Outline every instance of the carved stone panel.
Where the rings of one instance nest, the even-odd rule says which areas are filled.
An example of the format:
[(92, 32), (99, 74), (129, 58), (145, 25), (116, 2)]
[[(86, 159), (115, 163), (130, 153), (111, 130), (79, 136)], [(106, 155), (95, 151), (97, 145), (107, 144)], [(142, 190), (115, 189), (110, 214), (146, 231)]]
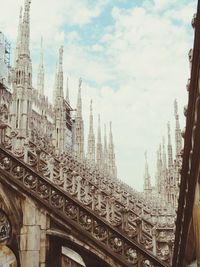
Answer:
[(10, 238), (11, 230), (11, 226), (9, 221), (5, 213), (1, 210), (0, 211), (0, 243), (6, 243), (4, 242)]

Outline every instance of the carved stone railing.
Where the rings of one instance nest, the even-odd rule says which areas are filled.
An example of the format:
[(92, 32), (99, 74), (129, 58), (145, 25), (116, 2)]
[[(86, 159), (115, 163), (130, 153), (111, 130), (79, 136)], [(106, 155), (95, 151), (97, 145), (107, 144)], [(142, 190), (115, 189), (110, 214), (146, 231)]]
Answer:
[[(85, 205), (90, 209), (105, 219), (111, 224), (119, 229), (123, 230), (125, 235), (134, 236), (135, 240), (149, 250), (152, 251), (163, 260), (170, 263), (172, 249), (171, 242), (173, 241), (174, 215), (164, 214), (163, 210), (149, 210), (143, 208), (143, 204), (145, 206), (141, 200), (137, 202), (137, 198), (132, 196), (127, 192), (125, 204), (121, 199), (125, 195), (120, 195), (120, 188), (116, 181), (111, 181), (102, 177), (96, 179), (91, 173), (80, 170), (82, 168), (81, 164), (73, 159), (70, 155), (66, 153), (62, 155), (61, 160), (57, 158), (52, 157), (43, 150), (39, 149), (35, 144), (31, 143), (32, 159), (37, 153), (38, 165), (38, 169), (45, 177), (49, 178), (68, 192), (79, 201)], [(153, 216), (156, 220), (156, 231), (155, 228), (155, 224), (148, 220)], [(162, 235), (162, 242), (157, 242), (160, 238)], [(166, 241), (164, 245), (164, 237)]]
[[(8, 142), (2, 144), (14, 154), (14, 156), (22, 160), (28, 165), (41, 175), (49, 180), (67, 192), (94, 213), (101, 217), (114, 227), (120, 230), (126, 235), (142, 245), (146, 249), (152, 252), (166, 262), (170, 262), (172, 249), (170, 244), (173, 239), (173, 234), (174, 218), (164, 214), (163, 210), (159, 209), (150, 209), (142, 200), (126, 191), (121, 189), (120, 184), (107, 178), (102, 176), (97, 172), (92, 172), (69, 153), (63, 153), (60, 157), (56, 157), (48, 153), (42, 148), (40, 144), (34, 144), (33, 142), (22, 140), (23, 144), (17, 145), (18, 149), (16, 149), (14, 131), (12, 137)], [(155, 228), (155, 223), (151, 222), (152, 218), (156, 219), (156, 231)], [(162, 242), (156, 242), (162, 235)], [(22, 142), (18, 140), (17, 142)]]
[[(66, 152), (59, 157), (54, 156), (54, 160), (53, 164), (55, 169), (57, 168), (58, 173), (60, 168), (59, 163), (65, 164), (74, 171), (80, 176), (84, 179), (86, 179), (92, 182), (99, 188), (104, 191), (108, 193), (108, 195), (112, 194), (116, 200), (122, 204), (122, 205), (127, 207), (132, 210), (141, 218), (146, 219), (150, 222), (152, 221), (152, 210), (157, 209), (163, 216), (166, 212), (166, 228), (173, 228), (174, 224), (174, 214), (169, 211), (168, 206), (164, 207), (158, 202), (154, 201), (153, 203), (147, 202), (144, 197), (141, 196), (141, 193), (136, 192), (130, 187), (124, 183), (116, 179), (112, 179), (104, 174), (98, 169), (92, 168), (85, 163), (79, 161), (72, 153)], [(49, 160), (49, 153), (42, 149), (41, 155), (45, 162)], [(29, 143), (31, 144), (33, 154), (39, 148), (33, 143)]]
[[(90, 211), (92, 210), (87, 207), (89, 202), (93, 205), (91, 199), (95, 197), (92, 193), (90, 197), (86, 197), (87, 193), (79, 191), (79, 198), (83, 198), (87, 201), (85, 206), (72, 195), (77, 191), (81, 181), (81, 179), (77, 177), (72, 177), (72, 181), (70, 183), (67, 179), (66, 182), (60, 180), (60, 183), (55, 184), (55, 181), (48, 178), (42, 177), (41, 170), (45, 171), (45, 165), (41, 165), (41, 161), (37, 162), (34, 157), (28, 156), (30, 166), (21, 160), (16, 158), (11, 152), (7, 151), (4, 147), (0, 146), (0, 179), (5, 182), (9, 180), (11, 182), (21, 190), (31, 196), (57, 216), (69, 225), (84, 235), (109, 254), (118, 262), (123, 266), (139, 266), (143, 267), (152, 266), (168, 266), (161, 261), (135, 240), (134, 231), (133, 227), (131, 233), (129, 236), (124, 233), (122, 229), (115, 227), (104, 218), (98, 214)], [(135, 230), (138, 231), (141, 222), (137, 220)], [(64, 183), (67, 190), (63, 190), (59, 184)], [(112, 212), (110, 209), (109, 219), (112, 220)], [(107, 207), (102, 207), (102, 213), (104, 213)], [(77, 183), (73, 183), (73, 179), (76, 179)]]

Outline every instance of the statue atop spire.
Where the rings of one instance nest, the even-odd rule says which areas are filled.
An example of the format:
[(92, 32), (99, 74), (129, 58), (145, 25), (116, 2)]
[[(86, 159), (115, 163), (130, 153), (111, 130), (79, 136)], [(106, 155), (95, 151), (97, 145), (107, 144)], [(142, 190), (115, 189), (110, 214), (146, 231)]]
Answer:
[(40, 95), (44, 95), (44, 70), (43, 57), (44, 59), (43, 50), (43, 39), (41, 36), (41, 48), (40, 57), (40, 61), (38, 69), (37, 82), (37, 90), (39, 91)]

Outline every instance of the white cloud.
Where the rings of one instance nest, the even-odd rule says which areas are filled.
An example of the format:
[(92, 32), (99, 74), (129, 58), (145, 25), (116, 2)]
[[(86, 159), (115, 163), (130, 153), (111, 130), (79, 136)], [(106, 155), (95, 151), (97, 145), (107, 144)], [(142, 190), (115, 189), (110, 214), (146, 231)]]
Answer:
[(72, 31), (68, 33), (66, 37), (68, 42), (70, 42), (79, 41), (80, 39), (79, 35), (76, 31)]
[(155, 0), (153, 1), (154, 7), (154, 9), (158, 11), (164, 10), (176, 4), (177, 0)]
[(96, 44), (92, 46), (92, 50), (96, 52), (102, 52), (104, 50), (102, 46), (98, 44)]
[(186, 25), (189, 25), (191, 21), (193, 16), (192, 15), (197, 11), (194, 8), (194, 3), (189, 3), (186, 5), (181, 7), (178, 11), (175, 9), (171, 9), (166, 11), (165, 13), (165, 17), (171, 19), (169, 18), (174, 18), (174, 20), (176, 20)]

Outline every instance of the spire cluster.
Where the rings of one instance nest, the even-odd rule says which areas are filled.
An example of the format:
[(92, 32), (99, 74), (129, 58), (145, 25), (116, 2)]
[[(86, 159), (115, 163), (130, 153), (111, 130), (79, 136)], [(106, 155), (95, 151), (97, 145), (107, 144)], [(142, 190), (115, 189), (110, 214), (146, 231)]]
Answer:
[(35, 140), (39, 137), (49, 141), (49, 146), (53, 146), (54, 150), (57, 154), (64, 153), (68, 148), (80, 161), (89, 163), (92, 168), (97, 168), (104, 172), (110, 177), (116, 178), (117, 173), (116, 169), (114, 148), (112, 130), (112, 126), (110, 122), (109, 140), (107, 146), (107, 141), (106, 130), (104, 134), (104, 150), (101, 140), (101, 131), (100, 116), (98, 116), (97, 142), (95, 138), (93, 120), (93, 104), (91, 99), (90, 105), (89, 130), (87, 148), (87, 154), (84, 150), (84, 121), (82, 113), (82, 79), (80, 78), (78, 84), (78, 89), (76, 110), (70, 106), (69, 93), (69, 79), (67, 78), (66, 92), (64, 97), (63, 82), (64, 84), (63, 63), (63, 46), (60, 46), (57, 61), (55, 75), (55, 81), (53, 91), (53, 105), (49, 105), (48, 98), (44, 95), (45, 77), (43, 40), (41, 37), (40, 54), (37, 76), (37, 87), (35, 90), (32, 85), (32, 66), (29, 49), (30, 37), (30, 0), (25, 0), (24, 9), (20, 8), (17, 42), (15, 56), (15, 69), (14, 90), (11, 117), (12, 123), (12, 128), (20, 133), (20, 138), (31, 138)]
[[(93, 120), (94, 120), (93, 115), (93, 103), (91, 99), (90, 104), (89, 125), (89, 129), (87, 141), (87, 152), (85, 158), (84, 147), (84, 123), (82, 115), (82, 102), (81, 93), (82, 83), (82, 79), (79, 79), (78, 95), (77, 100), (77, 106), (76, 110), (74, 130), (75, 134), (74, 149), (76, 156), (81, 160), (87, 160), (91, 166), (95, 166), (102, 171), (107, 174), (111, 177), (116, 178), (117, 176), (117, 170), (115, 162), (115, 158), (113, 138), (112, 131), (112, 123), (110, 122), (109, 140), (108, 141), (106, 130), (106, 125), (104, 125), (104, 142), (102, 145), (101, 136), (101, 128), (100, 115), (98, 115), (97, 141), (95, 138)], [(95, 144), (96, 141), (96, 146)]]
[(178, 105), (176, 99), (174, 103), (175, 125), (175, 143), (176, 149), (175, 158), (173, 158), (170, 123), (167, 123), (167, 135), (168, 139), (167, 150), (167, 155), (166, 152), (165, 144), (165, 140), (164, 136), (161, 143), (157, 151), (156, 176), (156, 185), (157, 186), (153, 187), (150, 182), (150, 176), (148, 171), (148, 167), (146, 155), (145, 154), (145, 158), (144, 193), (146, 197), (151, 198), (156, 196), (157, 198), (161, 199), (162, 203), (168, 203), (175, 207), (178, 205), (177, 201), (178, 197), (180, 176), (179, 172), (181, 167), (181, 152), (182, 146), (181, 133), (179, 121), (178, 110)]

